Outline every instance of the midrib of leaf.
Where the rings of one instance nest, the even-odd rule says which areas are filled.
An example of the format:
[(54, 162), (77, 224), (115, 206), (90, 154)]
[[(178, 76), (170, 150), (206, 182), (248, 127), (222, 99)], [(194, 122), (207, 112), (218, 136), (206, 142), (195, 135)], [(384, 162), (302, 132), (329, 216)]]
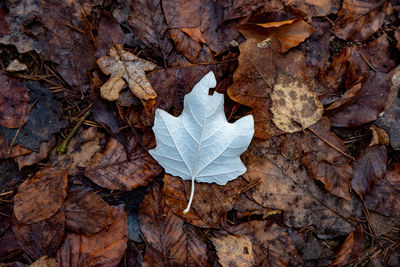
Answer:
[[(201, 132), (199, 140), (198, 148), (195, 160), (195, 163), (193, 167), (193, 171), (191, 175), (191, 192), (189, 202), (186, 209), (182, 212), (185, 214), (189, 212), (192, 201), (193, 200), (194, 190), (195, 183), (194, 182), (196, 175), (196, 171), (200, 153), (202, 142), (203, 132), (204, 134), (205, 123), (207, 119), (207, 107), (205, 106), (204, 116), (203, 121), (201, 127)], [(189, 110), (194, 120), (196, 120), (194, 115), (190, 109)], [(206, 103), (203, 104), (206, 105)]]

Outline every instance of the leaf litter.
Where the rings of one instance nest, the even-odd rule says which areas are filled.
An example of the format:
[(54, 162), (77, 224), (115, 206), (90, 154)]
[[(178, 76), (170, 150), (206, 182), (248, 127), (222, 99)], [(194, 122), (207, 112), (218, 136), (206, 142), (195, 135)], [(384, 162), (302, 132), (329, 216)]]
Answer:
[[(0, 244), (0, 264), (64, 266), (90, 265), (123, 266), (255, 266), (398, 265), (399, 192), (398, 187), (399, 160), (397, 135), (398, 115), (398, 75), (399, 5), (394, 1), (367, 2), (359, 0), (329, 1), (182, 1), (130, 0), (123, 2), (33, 1), (0, 4), (0, 46), (1, 61), (0, 110)], [(224, 185), (196, 183), (195, 198), (189, 213), (182, 213), (190, 199), (192, 183), (169, 174), (147, 152), (159, 145), (152, 131), (157, 107), (176, 117), (194, 105), (185, 103), (185, 95), (190, 95), (193, 87), (211, 70), (216, 78), (215, 89), (205, 90), (207, 96), (223, 94), (224, 106), (217, 115), (226, 117), (227, 122), (234, 123), (251, 114), (254, 119), (255, 137), (241, 159), (248, 171)], [(81, 113), (89, 109), (92, 114), (83, 120), (77, 135), (71, 139), (65, 155), (55, 156), (55, 143), (59, 144)], [(97, 63), (103, 61), (114, 62), (114, 72), (103, 71)], [(222, 142), (214, 135), (211, 148)], [(102, 91), (108, 91), (110, 99), (102, 100)], [(120, 60), (123, 54), (134, 61)], [(307, 94), (306, 103), (299, 98)], [(13, 68), (16, 61), (22, 68)]]

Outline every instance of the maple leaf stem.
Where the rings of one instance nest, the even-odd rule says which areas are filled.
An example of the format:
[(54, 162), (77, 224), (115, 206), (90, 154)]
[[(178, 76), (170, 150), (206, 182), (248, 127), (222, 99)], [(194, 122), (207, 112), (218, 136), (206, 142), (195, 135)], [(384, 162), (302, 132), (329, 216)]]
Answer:
[(189, 212), (193, 198), (194, 194), (194, 189), (195, 185), (194, 180), (195, 180), (193, 176), (192, 179), (191, 192), (189, 202), (186, 208), (183, 212), (185, 214), (187, 214)]

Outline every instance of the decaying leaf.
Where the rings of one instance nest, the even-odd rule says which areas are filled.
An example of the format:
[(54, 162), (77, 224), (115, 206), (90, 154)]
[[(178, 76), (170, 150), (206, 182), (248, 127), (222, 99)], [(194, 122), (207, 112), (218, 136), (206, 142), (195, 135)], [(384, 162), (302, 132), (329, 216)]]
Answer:
[(113, 217), (117, 219), (108, 227), (96, 234), (89, 237), (83, 235), (79, 235), (75, 233), (67, 233), (62, 244), (56, 252), (56, 260), (63, 266), (117, 266), (121, 260), (127, 247), (128, 235), (128, 227), (126, 214), (122, 205), (118, 206), (112, 207)]
[(60, 265), (54, 258), (50, 258), (47, 256), (43, 256), (30, 265), (28, 266), (31, 267), (59, 267)]
[(212, 238), (212, 242), (216, 248), (220, 264), (224, 267), (236, 266), (239, 267), (250, 267), (254, 266), (254, 258), (251, 240), (248, 236), (244, 235), (245, 236), (227, 236), (219, 238)]
[(254, 124), (252, 116), (247, 116), (232, 124), (228, 122), (225, 116), (223, 104), (224, 99), (223, 95), (216, 92), (211, 96), (208, 95), (209, 88), (217, 86), (214, 75), (211, 71), (193, 88), (192, 92), (185, 96), (183, 113), (177, 118), (162, 110), (157, 109), (153, 130), (156, 137), (157, 147), (149, 152), (165, 169), (168, 173), (180, 177), (184, 180), (192, 180), (192, 186), (191, 195), (188, 206), (185, 212), (189, 211), (194, 191), (194, 182), (216, 183), (223, 186), (229, 181), (235, 179), (247, 170), (238, 156), (247, 149), (254, 133)]
[(140, 186), (145, 186), (163, 170), (150, 155), (139, 145), (136, 150), (136, 154), (128, 155), (125, 150), (123, 145), (114, 138), (110, 138), (107, 143), (105, 149), (95, 154), (88, 164), (85, 170), (85, 175), (97, 184), (103, 187), (114, 190), (132, 190)]
[(291, 133), (302, 130), (318, 122), (322, 116), (323, 111), (323, 107), (319, 101), (315, 92), (311, 91), (306, 83), (296, 79), (294, 79), (280, 72), (276, 84), (275, 84), (271, 95), (272, 103), (271, 111), (274, 115), (272, 120), (278, 128), (285, 132)]
[(161, 185), (155, 185), (140, 204), (139, 209), (139, 225), (144, 237), (149, 245), (156, 250), (160, 258), (158, 265), (162, 261), (161, 267), (169, 264), (173, 266), (208, 266), (207, 261), (207, 246), (205, 240), (196, 228), (189, 224), (184, 224), (184, 221), (173, 212), (171, 208), (166, 205), (165, 198), (161, 191)]
[(349, 234), (344, 241), (337, 252), (337, 256), (333, 262), (332, 263), (333, 266), (345, 266), (358, 257), (363, 252), (364, 238), (364, 232), (362, 226), (360, 226), (354, 231)]
[(66, 220), (66, 227), (71, 230), (72, 230), (78, 234), (83, 234), (87, 236), (97, 233), (103, 229), (114, 221), (112, 207), (107, 204), (102, 198), (93, 192), (75, 191), (69, 195), (64, 205)]
[(123, 45), (114, 45), (110, 50), (110, 56), (106, 56), (99, 59), (97, 63), (102, 71), (106, 74), (111, 76), (109, 80), (100, 88), (101, 96), (105, 99), (112, 101), (117, 100), (120, 92), (124, 87), (127, 82), (130, 89), (138, 98), (145, 102), (155, 98), (157, 96), (151, 85), (146, 77), (145, 71), (152, 71), (156, 66), (156, 64), (142, 59), (128, 51), (124, 50)]
[(38, 172), (33, 176), (26, 180), (18, 189), (18, 191), (14, 198), (14, 212), (17, 220), (22, 223), (29, 224), (38, 222), (51, 217), (62, 207), (67, 193), (66, 191), (68, 182), (68, 168), (64, 169), (49, 168)]
[(18, 222), (13, 216), (12, 221), (12, 229), (15, 236), (19, 244), (26, 254), (32, 258), (37, 259), (45, 255), (53, 255), (59, 246), (61, 242), (64, 235), (65, 221), (65, 215), (63, 209), (60, 209), (59, 211), (49, 218), (35, 223), (29, 224), (25, 224)]

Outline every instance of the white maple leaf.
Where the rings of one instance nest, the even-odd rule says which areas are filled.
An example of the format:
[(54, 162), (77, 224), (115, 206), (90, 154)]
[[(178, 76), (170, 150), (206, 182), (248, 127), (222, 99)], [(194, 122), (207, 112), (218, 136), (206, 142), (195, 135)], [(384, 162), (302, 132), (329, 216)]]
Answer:
[(184, 97), (184, 110), (180, 116), (175, 117), (157, 108), (153, 129), (158, 147), (148, 151), (168, 173), (186, 180), (192, 180), (191, 196), (187, 207), (183, 213), (189, 212), (194, 192), (194, 181), (224, 185), (229, 181), (235, 179), (240, 175), (246, 172), (246, 168), (241, 161), (239, 156), (246, 150), (254, 134), (254, 121), (251, 115), (243, 117), (234, 123), (228, 123), (224, 111), (224, 95), (216, 92), (209, 96), (209, 89), (216, 86), (216, 81), (213, 73), (211, 71), (196, 84), (192, 91)]

